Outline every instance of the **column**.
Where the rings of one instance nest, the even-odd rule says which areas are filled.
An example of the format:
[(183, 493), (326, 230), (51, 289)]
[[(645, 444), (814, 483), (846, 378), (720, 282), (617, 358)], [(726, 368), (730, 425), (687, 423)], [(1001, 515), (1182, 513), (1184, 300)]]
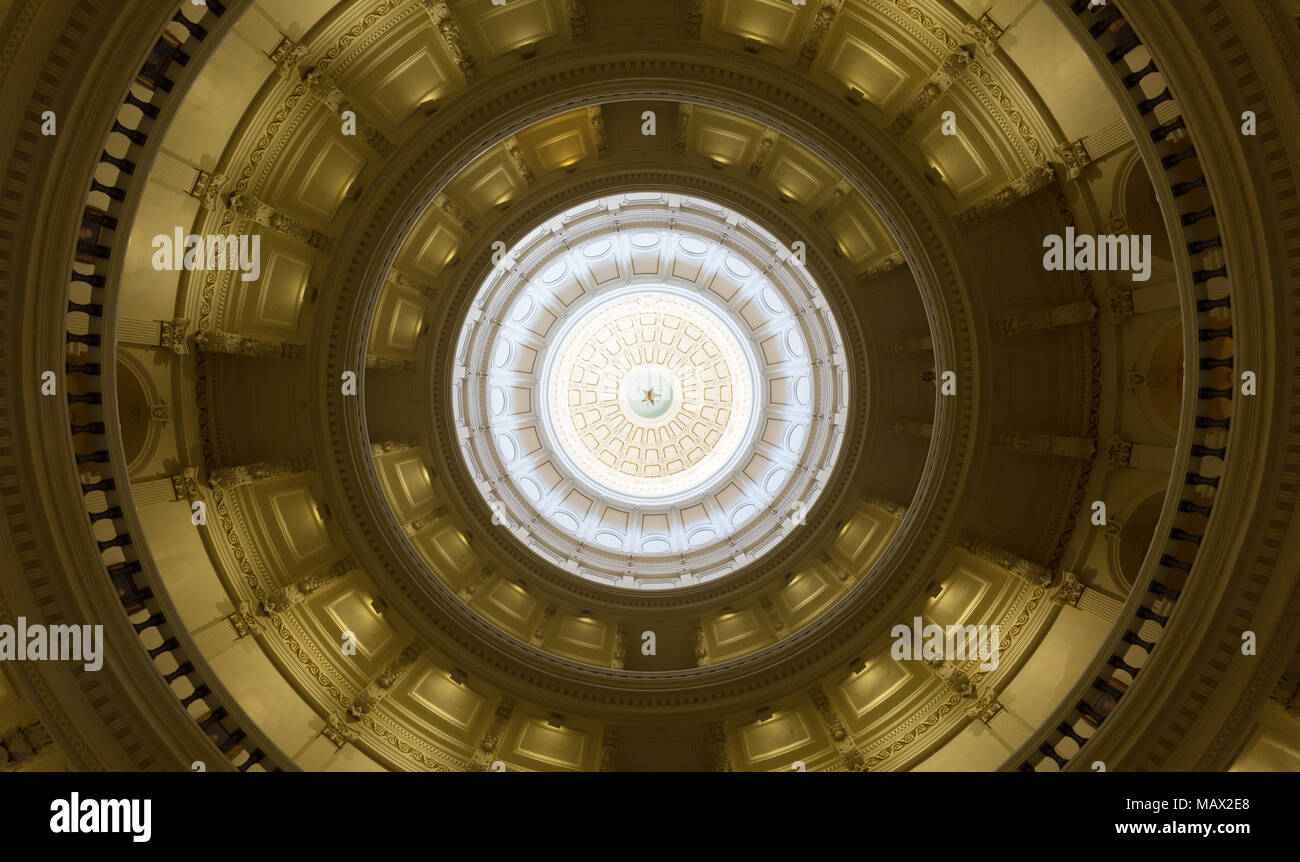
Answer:
[(1107, 454), (1108, 466), (1114, 469), (1143, 469), (1166, 473), (1172, 469), (1173, 451), (1172, 447), (1156, 446), (1132, 443), (1119, 436), (1111, 436), (1107, 442)]
[(173, 502), (181, 500), (201, 500), (197, 468), (187, 467), (180, 473), (149, 480), (133, 482), (131, 488), (133, 497), (138, 506), (143, 506)]
[(212, 659), (224, 653), (236, 644), (241, 636), (228, 616), (210, 622), (191, 632), (192, 637), (201, 654), (208, 659)]

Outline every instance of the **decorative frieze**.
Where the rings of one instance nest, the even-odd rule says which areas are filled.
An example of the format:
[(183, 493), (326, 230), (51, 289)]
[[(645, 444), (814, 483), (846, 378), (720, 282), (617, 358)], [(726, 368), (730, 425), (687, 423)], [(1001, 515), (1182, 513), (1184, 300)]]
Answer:
[(718, 772), (729, 772), (733, 771), (729, 749), (726, 728), (721, 723), (709, 726), (708, 732), (714, 768)]
[(212, 487), (227, 491), (260, 481), (306, 471), (310, 466), (310, 460), (304, 456), (292, 456), (280, 459), (257, 462), (250, 464), (216, 468), (210, 472), (209, 483)]
[(535, 646), (541, 646), (558, 610), (557, 606), (553, 604), (547, 604), (544, 609), (542, 616), (529, 639), (529, 643)]
[(473, 234), (476, 229), (475, 225), (445, 193), (440, 193), (434, 198), (434, 203), (445, 213), (467, 234)]
[(901, 251), (897, 251), (885, 257), (868, 267), (862, 274), (863, 280), (870, 280), (876, 278), (894, 270), (905, 264), (905, 259)]
[(347, 744), (356, 742), (358, 735), (338, 713), (332, 713), (325, 718), (325, 725), (320, 734), (339, 749)]
[(810, 69), (822, 47), (834, 19), (843, 6), (843, 0), (822, 0), (817, 9), (812, 23), (801, 47), (796, 63), (797, 68), (805, 70)]
[(614, 772), (614, 760), (620, 740), (619, 732), (612, 728), (605, 728), (602, 734), (598, 767), (599, 772)]
[(585, 0), (564, 0), (564, 7), (571, 35), (574, 40), (578, 40), (586, 38), (588, 34), (588, 25), (586, 5)]
[(995, 333), (1007, 335), (1086, 323), (1094, 319), (1097, 313), (1097, 306), (1090, 301), (1085, 300), (1077, 302), (1028, 312), (1009, 315), (991, 321), (991, 327)]
[(815, 218), (822, 219), (843, 200), (851, 189), (850, 185), (847, 181), (841, 180), (832, 191), (822, 202), (814, 213)]
[(960, 546), (977, 557), (993, 564), (1033, 585), (1049, 586), (1052, 581), (1052, 573), (1044, 566), (1034, 563), (1002, 549), (976, 536), (968, 535), (960, 541)]
[(965, 711), (966, 717), (988, 724), (1000, 712), (1004, 709), (1003, 705), (999, 702), (995, 693), (991, 691), (987, 691), (976, 699)]
[(1079, 139), (1059, 145), (1054, 151), (1063, 168), (1066, 181), (1072, 181), (1078, 178), (1086, 167), (1092, 162), (1084, 139)]
[(354, 698), (350, 711), (354, 719), (358, 718), (371, 712), (415, 662), (423, 652), (423, 646), (413, 644), (407, 646), (381, 673), (376, 679)]
[(292, 360), (301, 360), (304, 354), (304, 346), (210, 329), (198, 333), (195, 337), (195, 345), (198, 350), (209, 353)]
[(747, 174), (752, 177), (757, 177), (761, 172), (775, 144), (779, 137), (779, 133), (775, 130), (770, 128), (765, 128), (761, 135), (754, 157), (747, 170)]
[(962, 47), (950, 54), (942, 60), (939, 67), (930, 77), (920, 90), (899, 113), (890, 124), (890, 131), (897, 136), (903, 136), (921, 115), (949, 88), (965, 66), (973, 57), (969, 49)]
[(267, 615), (283, 612), (320, 589), (340, 579), (349, 571), (356, 567), (354, 561), (350, 555), (325, 566), (317, 569), (289, 584), (271, 591), (263, 601), (262, 606)]
[(431, 297), (436, 291), (436, 287), (432, 285), (407, 275), (392, 268), (389, 273), (387, 279), (388, 283), (404, 289), (420, 293), (423, 297)]
[(596, 105), (587, 107), (586, 112), (592, 131), (598, 158), (607, 155), (608, 147), (602, 106)]
[(865, 503), (876, 507), (885, 511), (891, 515), (900, 519), (906, 515), (907, 507), (892, 501), (873, 495), (867, 495), (863, 498)]
[(416, 371), (416, 363), (412, 360), (383, 357), (368, 352), (365, 365), (367, 369), (390, 371), (412, 372)]
[(703, 18), (703, 10), (704, 0), (686, 0), (683, 27), (684, 34), (689, 38), (697, 39), (701, 37)]
[(760, 597), (760, 606), (767, 618), (770, 625), (778, 638), (783, 637), (786, 633), (786, 628), (785, 624), (781, 619), (772, 601), (766, 596)]
[(1003, 430), (994, 434), (994, 445), (1000, 448), (1090, 461), (1096, 453), (1096, 444), (1090, 439), (1070, 436)]
[(674, 145), (675, 150), (679, 153), (686, 153), (688, 141), (689, 126), (694, 107), (691, 103), (681, 102), (678, 106)]
[(458, 598), (466, 602), (470, 601), (474, 594), (486, 583), (488, 579), (495, 571), (495, 567), (490, 563), (484, 565), (479, 571), (474, 574), (458, 592)]
[(53, 740), (40, 721), (33, 719), (11, 727), (0, 734), (0, 771), (15, 771), (25, 763), (38, 757), (53, 745)]
[(221, 194), (227, 181), (227, 175), (219, 173), (209, 173), (198, 169), (193, 185), (187, 193), (201, 202), (203, 209), (214, 210), (219, 202)]
[(471, 768), (477, 771), (485, 771), (489, 769), (491, 764), (496, 758), (496, 750), (504, 730), (512, 715), (516, 705), (516, 701), (504, 696), (494, 711), (493, 719), (485, 729), (473, 756), (471, 762)]
[(287, 80), (293, 80), (297, 78), (297, 65), (307, 52), (307, 45), (298, 43), (287, 37), (283, 37), (274, 49), (268, 55), (271, 61), (276, 64), (278, 73), (281, 78)]
[(1060, 583), (1051, 598), (1054, 603), (1061, 605), (1077, 606), (1086, 586), (1071, 572), (1063, 570)]
[(953, 662), (946, 660), (933, 660), (925, 662), (933, 672), (950, 690), (955, 692), (963, 698), (974, 698), (977, 692), (976, 686), (967, 674), (959, 669)]
[(1010, 207), (1047, 187), (1056, 181), (1055, 173), (1051, 165), (1042, 165), (1034, 168), (997, 191), (970, 206), (958, 216), (958, 222), (963, 225), (972, 225), (983, 221), (989, 217)]
[(329, 240), (324, 234), (246, 193), (236, 193), (230, 197), (230, 207), (240, 216), (255, 223), (292, 237), (320, 250), (328, 250)]
[(189, 320), (185, 318), (177, 318), (170, 321), (163, 320), (157, 322), (159, 327), (158, 334), (158, 346), (163, 347), (178, 355), (184, 355), (188, 353), (187, 336), (190, 324)]
[(414, 536), (445, 516), (446, 510), (442, 507), (438, 507), (431, 511), (420, 516), (408, 523), (404, 525), (404, 529), (408, 536)]
[(371, 447), (373, 456), (377, 457), (391, 453), (407, 451), (418, 447), (420, 444), (419, 440), (415, 438), (405, 438), (401, 439), (378, 441), (372, 442)]
[(614, 649), (610, 667), (617, 669), (624, 669), (626, 660), (626, 646), (628, 633), (625, 624), (619, 623), (616, 627)]
[(192, 501), (201, 499), (201, 493), (198, 478), (198, 470), (194, 467), (186, 467), (179, 473), (169, 477), (172, 490), (176, 500), (187, 500)]
[(962, 30), (963, 35), (978, 47), (984, 56), (992, 56), (997, 50), (999, 40), (1005, 31), (993, 18), (987, 10), (977, 21), (964, 26)]
[(933, 424), (910, 420), (893, 419), (885, 422), (885, 430), (894, 433), (923, 437), (931, 437), (933, 430)]
[(443, 41), (444, 45), (467, 81), (472, 80), (478, 73), (477, 64), (464, 38), (458, 25), (453, 18), (445, 0), (420, 0), (421, 4), (432, 20)]
[(854, 741), (822, 687), (819, 685), (810, 690), (809, 695), (848, 771), (863, 771), (865, 764), (865, 757)]
[(518, 141), (516, 137), (512, 136), (505, 143), (505, 149), (517, 173), (526, 183), (531, 184), (536, 183), (536, 176), (525, 159)]
[(933, 340), (931, 335), (925, 335), (889, 343), (886, 348), (887, 352), (893, 354), (898, 354), (929, 351), (933, 350)]
[(340, 115), (345, 111), (351, 111), (355, 118), (355, 129), (371, 148), (381, 155), (386, 155), (392, 151), (393, 147), (392, 143), (350, 103), (346, 96), (332, 79), (325, 77), (319, 65), (307, 72), (303, 79), (310, 91), (319, 101), (336, 115)]
[(711, 662), (708, 651), (706, 638), (701, 624), (697, 621), (693, 626), (694, 642), (694, 653), (696, 661), (696, 666), (701, 667), (708, 666)]

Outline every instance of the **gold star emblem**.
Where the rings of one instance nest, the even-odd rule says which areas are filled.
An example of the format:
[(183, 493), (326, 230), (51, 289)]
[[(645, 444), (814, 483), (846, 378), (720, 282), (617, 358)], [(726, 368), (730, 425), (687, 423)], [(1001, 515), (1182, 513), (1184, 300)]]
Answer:
[(650, 388), (645, 390), (642, 402), (653, 406), (657, 397), (659, 397), (657, 392), (652, 388)]

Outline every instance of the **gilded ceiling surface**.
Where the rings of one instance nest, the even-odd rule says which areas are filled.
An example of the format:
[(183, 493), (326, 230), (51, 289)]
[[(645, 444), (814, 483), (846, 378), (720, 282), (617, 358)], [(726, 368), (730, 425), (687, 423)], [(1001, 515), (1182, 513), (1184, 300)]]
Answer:
[[(1300, 406), (1275, 387), (1300, 374), (1293, 332), (1300, 247), (1290, 131), (1300, 125), (1295, 17), (1282, 0), (1174, 4), (1083, 0), (232, 0), (228, 2), (23, 0), (0, 6), (0, 238), (0, 530), (0, 769), (286, 771), (980, 771), (1300, 769), (1295, 743), (1300, 552), (1291, 512), (1300, 478)], [(108, 662), (10, 661), (3, 626), (16, 616), (101, 625)], [(1043, 257), (1076, 239), (1132, 255)]]

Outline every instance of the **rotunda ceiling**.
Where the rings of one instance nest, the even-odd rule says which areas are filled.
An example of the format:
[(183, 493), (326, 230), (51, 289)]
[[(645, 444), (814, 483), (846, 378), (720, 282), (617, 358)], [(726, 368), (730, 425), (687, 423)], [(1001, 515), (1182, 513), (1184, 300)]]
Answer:
[(829, 306), (807, 271), (767, 231), (724, 206), (677, 194), (636, 192), (576, 204), (505, 252), (480, 289), (460, 338), (454, 393), (463, 457), (498, 524), (546, 560), (589, 580), (621, 587), (658, 589), (708, 582), (752, 562), (803, 521), (835, 464), (849, 401), (841, 338)]

